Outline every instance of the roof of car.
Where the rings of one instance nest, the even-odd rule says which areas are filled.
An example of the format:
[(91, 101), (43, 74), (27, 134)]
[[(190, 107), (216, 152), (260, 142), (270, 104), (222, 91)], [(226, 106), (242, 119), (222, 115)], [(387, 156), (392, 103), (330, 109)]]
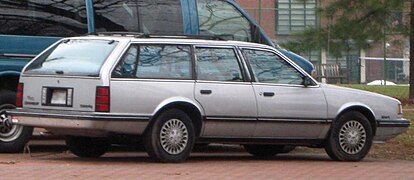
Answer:
[(195, 36), (167, 35), (163, 36), (159, 35), (149, 36), (138, 36), (134, 34), (112, 34), (108, 35), (106, 34), (102, 35), (99, 34), (95, 35), (90, 35), (77, 37), (65, 38), (68, 39), (102, 39), (107, 40), (124, 41), (128, 41), (142, 43), (174, 43), (197, 44), (218, 45), (229, 46), (227, 45), (248, 46), (252, 46), (260, 48), (273, 48), (273, 47), (266, 45), (241, 41), (225, 40), (218, 38), (206, 36)]

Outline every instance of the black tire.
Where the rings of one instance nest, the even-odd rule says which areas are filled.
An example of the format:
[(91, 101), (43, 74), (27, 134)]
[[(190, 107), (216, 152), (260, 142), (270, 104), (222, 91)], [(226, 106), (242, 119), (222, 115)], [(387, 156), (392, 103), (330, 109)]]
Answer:
[[(178, 109), (171, 109), (164, 112), (157, 117), (150, 127), (149, 126), (145, 134), (144, 141), (145, 148), (149, 156), (153, 159), (160, 162), (173, 163), (178, 163), (186, 160), (189, 156), (193, 148), (195, 140), (195, 134), (193, 124), (189, 116), (184, 112)], [(175, 126), (180, 128), (173, 130), (169, 129), (169, 125), (174, 124), (174, 123), (179, 125)], [(168, 146), (168, 142), (167, 144), (166, 141), (174, 141), (171, 143), (175, 145)], [(179, 137), (174, 140), (170, 140), (174, 138), (172, 132)], [(161, 135), (162, 128), (165, 136)], [(177, 146), (177, 144), (181, 144), (181, 146)]]
[(66, 139), (66, 145), (69, 150), (74, 154), (79, 157), (86, 158), (96, 158), (101, 156), (106, 153), (111, 145), (108, 139), (104, 138), (81, 137), (79, 137), (81, 136), (67, 136)]
[[(0, 126), (0, 152), (3, 153), (13, 153), (22, 152), (25, 145), (29, 140), (33, 132), (33, 128), (32, 127), (28, 127), (17, 125), (13, 125), (10, 127), (6, 127)], [(5, 109), (14, 109), (15, 107), (15, 92), (7, 90), (3, 90), (1, 91), (0, 92), (0, 115), (3, 114)]]
[(339, 161), (359, 161), (363, 159), (368, 153), (372, 145), (373, 139), (373, 133), (371, 125), (368, 119), (362, 114), (353, 110), (342, 115), (332, 123), (332, 126), (325, 143), (325, 150), (330, 157), (334, 160)]
[(266, 157), (270, 157), (274, 156), (279, 153), (282, 153), (285, 146), (281, 145), (258, 145), (246, 144), (248, 145), (243, 145), (246, 151), (250, 154), (256, 157), (262, 158)]

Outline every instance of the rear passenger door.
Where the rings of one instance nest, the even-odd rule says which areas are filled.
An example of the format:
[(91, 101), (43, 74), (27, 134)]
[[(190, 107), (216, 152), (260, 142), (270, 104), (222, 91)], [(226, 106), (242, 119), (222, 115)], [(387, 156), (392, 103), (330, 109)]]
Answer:
[(251, 83), (246, 81), (246, 74), (243, 69), (244, 65), (239, 59), (235, 49), (232, 47), (203, 47), (199, 46), (195, 48), (196, 64), (196, 71), (197, 79), (195, 89), (195, 99), (201, 104), (205, 111), (206, 116), (203, 137), (250, 137), (254, 129), (257, 113), (256, 101), (253, 89)]
[(193, 94), (195, 81), (192, 77), (191, 46), (187, 45), (159, 44), (132, 44), (124, 54), (112, 73), (111, 82), (111, 112), (116, 113), (147, 117), (152, 116), (155, 110), (161, 103), (170, 98), (182, 98), (193, 99)]

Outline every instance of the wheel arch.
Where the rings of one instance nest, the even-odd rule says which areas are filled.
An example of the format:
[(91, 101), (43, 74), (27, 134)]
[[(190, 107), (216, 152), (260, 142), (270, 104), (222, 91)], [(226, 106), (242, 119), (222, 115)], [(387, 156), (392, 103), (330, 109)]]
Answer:
[(153, 123), (158, 116), (167, 110), (172, 109), (177, 109), (181, 110), (187, 114), (193, 122), (196, 136), (198, 137), (200, 136), (202, 132), (203, 122), (204, 112), (201, 107), (197, 104), (185, 98), (172, 98), (174, 99), (167, 100), (160, 104), (156, 109), (153, 114), (145, 131), (146, 132)]
[(369, 121), (371, 125), (373, 131), (373, 135), (377, 134), (376, 133), (377, 124), (376, 122), (375, 115), (371, 108), (370, 108), (367, 106), (366, 105), (357, 103), (357, 104), (348, 105), (344, 105), (337, 113), (335, 120), (337, 119), (344, 114), (348, 112), (355, 111), (360, 113), (364, 115)]

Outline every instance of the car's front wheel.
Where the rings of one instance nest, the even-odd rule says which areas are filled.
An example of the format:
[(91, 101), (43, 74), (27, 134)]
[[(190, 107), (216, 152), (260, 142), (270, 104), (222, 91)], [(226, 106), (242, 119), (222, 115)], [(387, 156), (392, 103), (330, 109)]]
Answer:
[(284, 146), (282, 145), (255, 145), (249, 144), (247, 145), (243, 145), (246, 151), (250, 154), (256, 157), (262, 158), (263, 157), (270, 157), (274, 156), (279, 153), (282, 153), (284, 148)]
[(15, 104), (15, 93), (11, 91), (0, 91), (0, 114), (2, 121), (0, 124), (0, 152), (5, 153), (12, 153), (21, 152), (26, 144), (29, 140), (33, 132), (33, 127), (28, 127), (17, 125), (10, 124), (10, 120), (6, 116), (4, 110), (9, 109), (14, 109), (15, 107), (14, 102)]
[(156, 160), (161, 162), (174, 163), (181, 162), (187, 159), (191, 152), (194, 145), (195, 139), (195, 134), (193, 124), (189, 116), (184, 112), (178, 109), (171, 109), (164, 112), (156, 118), (153, 124), (149, 128), (146, 133), (144, 141), (145, 146), (146, 150), (150, 157)]
[(81, 137), (79, 137), (81, 136), (67, 136), (66, 139), (66, 145), (69, 150), (74, 154), (79, 157), (86, 158), (96, 158), (101, 156), (106, 153), (111, 145), (108, 139), (104, 138)]
[(333, 122), (331, 130), (325, 144), (325, 149), (327, 153), (333, 160), (342, 161), (359, 161), (363, 159), (368, 153), (371, 147), (373, 139), (373, 133), (371, 125), (368, 119), (364, 115), (359, 112), (352, 111), (343, 114), (337, 119)]

